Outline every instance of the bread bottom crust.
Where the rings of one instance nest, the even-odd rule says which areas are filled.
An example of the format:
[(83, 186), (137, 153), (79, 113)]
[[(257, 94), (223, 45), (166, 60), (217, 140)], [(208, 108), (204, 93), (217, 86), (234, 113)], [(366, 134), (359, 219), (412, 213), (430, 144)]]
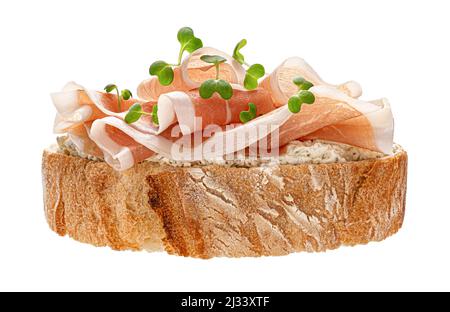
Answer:
[(399, 147), (394, 155), (378, 159), (342, 163), (318, 164), (280, 165), (240, 168), (215, 165), (183, 168), (144, 162), (124, 172), (117, 172), (105, 163), (85, 159), (47, 150), (43, 154), (42, 166), (45, 214), (50, 228), (61, 236), (68, 235), (78, 241), (98, 246), (108, 246), (116, 250), (142, 250), (155, 251), (164, 250), (172, 254), (201, 258), (221, 257), (276, 256), (303, 251), (323, 251), (345, 245), (365, 244), (371, 241), (380, 241), (397, 232), (402, 225), (405, 209), (407, 170), (407, 153)]

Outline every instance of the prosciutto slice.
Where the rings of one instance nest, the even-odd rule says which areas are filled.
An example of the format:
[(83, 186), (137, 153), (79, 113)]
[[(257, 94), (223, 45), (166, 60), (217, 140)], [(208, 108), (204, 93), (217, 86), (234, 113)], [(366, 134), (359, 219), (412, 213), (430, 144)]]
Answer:
[(164, 86), (159, 83), (158, 78), (154, 76), (142, 82), (137, 89), (137, 94), (139, 98), (149, 101), (156, 101), (161, 94), (168, 93), (174, 91), (187, 91), (201, 87), (201, 83), (208, 79), (214, 79), (216, 75), (216, 70), (213, 65), (204, 62), (199, 58), (203, 55), (218, 55), (223, 57), (228, 61), (220, 66), (220, 78), (232, 83), (239, 84), (243, 84), (246, 72), (242, 65), (236, 61), (229, 55), (221, 51), (209, 47), (205, 47), (195, 51), (191, 54), (182, 62), (181, 66), (174, 69), (174, 81), (168, 86)]
[(130, 99), (126, 101), (122, 101), (122, 111), (119, 113), (118, 106), (117, 95), (94, 91), (91, 91), (74, 82), (68, 82), (61, 92), (51, 94), (52, 100), (57, 112), (54, 124), (54, 133), (66, 133), (71, 129), (88, 122), (107, 116), (124, 116), (124, 112), (128, 110), (138, 100), (134, 99)]
[(298, 91), (297, 86), (293, 84), (292, 80), (296, 77), (302, 77), (316, 85), (320, 85), (334, 87), (354, 98), (358, 98), (362, 93), (361, 85), (354, 81), (349, 81), (340, 85), (332, 85), (323, 81), (313, 68), (300, 57), (290, 57), (282, 63), (268, 76), (261, 82), (261, 87), (266, 89), (271, 93), (273, 101), (278, 107), (287, 103), (288, 99)]
[[(124, 122), (127, 109), (139, 100), (133, 99), (123, 102), (122, 112), (117, 109), (117, 95), (88, 90), (74, 83), (70, 83), (60, 92), (51, 95), (57, 111), (54, 128), (56, 133), (67, 133), (79, 150), (92, 155), (102, 154), (106, 162), (118, 170), (125, 170), (155, 154), (175, 160), (188, 161), (225, 157), (256, 147), (258, 155), (262, 155), (261, 145), (276, 151), (281, 147), (295, 139), (321, 139), (353, 145), (387, 154), (391, 153), (393, 142), (393, 118), (389, 103), (384, 99), (369, 102), (356, 99), (362, 94), (359, 84), (352, 81), (339, 85), (332, 85), (324, 82), (312, 68), (301, 58), (291, 58), (282, 63), (275, 71), (265, 78), (258, 89), (251, 91), (243, 89), (241, 85), (245, 72), (241, 66), (232, 60), (221, 66), (221, 77), (233, 82), (234, 95), (228, 102), (216, 95), (209, 99), (200, 98), (197, 89), (201, 81), (214, 76), (211, 65), (201, 62), (200, 56), (206, 54), (219, 54), (217, 50), (205, 48), (198, 50), (185, 60), (180, 68), (176, 69), (174, 83), (169, 87), (163, 87), (153, 77), (140, 85), (139, 96), (148, 100), (140, 102), (145, 112), (152, 112), (154, 105), (158, 105), (158, 125), (154, 124), (150, 116), (142, 116), (137, 122), (130, 124)], [(310, 90), (315, 94), (316, 100), (312, 105), (304, 104), (298, 114), (292, 114), (286, 105), (288, 98), (298, 91), (292, 80), (295, 76), (301, 76), (315, 84)], [(250, 102), (255, 103), (258, 117), (244, 124), (240, 123), (239, 113), (247, 109)]]
[(265, 89), (259, 89), (251, 91), (244, 90), (240, 87), (234, 86), (233, 97), (229, 100), (224, 100), (215, 93), (211, 99), (202, 99), (199, 95), (198, 90), (194, 90), (187, 92), (182, 92), (176, 91), (161, 95), (158, 101), (158, 109), (159, 131), (163, 131), (172, 125), (176, 123), (180, 124), (182, 134), (187, 135), (203, 129), (209, 125), (214, 125), (223, 126), (232, 123), (240, 123), (239, 115), (241, 111), (248, 110), (248, 103), (254, 103), (257, 109), (257, 116), (262, 115), (271, 111), (275, 108), (270, 95)]
[[(154, 104), (158, 104), (158, 125), (153, 124), (150, 116), (142, 116), (138, 121), (131, 126), (144, 133), (157, 135), (162, 133), (174, 124), (180, 124), (182, 133), (186, 135), (202, 129), (211, 124), (220, 126), (240, 122), (239, 117), (240, 112), (248, 109), (248, 103), (255, 103), (257, 110), (257, 114), (261, 115), (271, 111), (275, 108), (268, 91), (260, 88), (252, 91), (245, 90), (240, 85), (233, 85), (234, 90), (233, 97), (228, 101), (215, 94), (209, 99), (203, 99), (199, 96), (198, 89), (184, 92), (176, 91), (167, 93), (160, 96), (158, 102), (149, 101), (141, 104), (144, 111), (151, 113)], [(72, 129), (110, 115), (124, 120), (126, 114), (125, 110), (138, 101), (134, 99), (122, 102), (122, 112), (117, 111), (117, 95), (91, 91), (75, 83), (69, 83), (61, 92), (52, 94), (53, 102), (57, 110), (54, 127), (54, 133), (67, 133)]]
[(183, 136), (178, 125), (169, 128), (162, 135), (148, 134), (144, 133), (127, 124), (117, 117), (107, 117), (94, 121), (90, 133), (90, 138), (105, 152), (105, 160), (117, 170), (129, 169), (135, 164), (151, 156), (156, 153), (167, 158), (180, 161), (191, 161), (215, 158), (242, 150), (249, 146), (258, 142), (278, 129), (292, 115), (286, 105), (243, 125), (227, 127), (216, 126), (207, 128), (205, 133), (199, 135), (197, 142), (195, 142), (195, 134)]
[[(97, 120), (93, 124), (91, 131), (91, 137), (103, 151), (107, 151), (106, 160), (118, 170), (127, 169), (150, 156), (154, 152), (171, 159), (188, 161), (215, 158), (235, 153), (269, 138), (271, 139), (265, 145), (273, 148), (282, 146), (295, 139), (307, 139), (315, 138), (345, 143), (389, 154), (392, 147), (393, 122), (392, 115), (389, 105), (386, 101), (367, 102), (354, 99), (333, 87), (318, 86), (310, 89), (316, 96), (316, 102), (312, 105), (304, 105), (300, 113), (292, 114), (285, 105), (280, 107), (245, 124), (233, 125), (222, 127), (206, 128), (197, 144), (192, 144), (192, 135), (187, 135), (179, 137), (180, 131), (174, 131), (176, 127), (169, 128), (161, 135), (145, 134), (125, 123), (117, 117), (109, 117)], [(146, 148), (146, 152), (141, 154), (134, 151), (140, 145)], [(127, 141), (118, 142), (116, 137), (124, 137)], [(336, 129), (343, 132), (335, 135)], [(115, 130), (108, 130), (109, 126)]]
[(303, 105), (300, 113), (294, 115), (285, 123), (281, 126), (279, 136), (280, 146), (284, 145), (295, 139), (319, 139), (348, 144), (359, 147), (388, 154), (392, 153), (393, 139), (393, 118), (389, 103), (384, 99), (368, 102), (353, 98), (333, 87), (321, 86), (317, 86), (310, 89), (316, 96), (316, 100), (314, 104), (310, 105)]

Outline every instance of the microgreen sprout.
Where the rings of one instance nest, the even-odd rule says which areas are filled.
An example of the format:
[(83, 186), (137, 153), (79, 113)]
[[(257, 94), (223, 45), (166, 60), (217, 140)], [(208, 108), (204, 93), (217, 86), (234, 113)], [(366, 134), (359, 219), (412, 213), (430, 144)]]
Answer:
[(241, 49), (247, 44), (247, 40), (246, 39), (242, 39), (242, 40), (238, 42), (234, 49), (233, 54), (233, 58), (241, 64), (244, 65), (251, 66), (245, 62), (245, 58), (244, 57), (240, 52)]
[(247, 70), (246, 75), (244, 81), (244, 87), (248, 90), (253, 90), (257, 88), (258, 86), (258, 79), (264, 76), (265, 75), (265, 71), (264, 67), (260, 64), (252, 64)]
[(129, 100), (132, 96), (132, 94), (130, 90), (126, 89), (119, 91), (118, 87), (114, 84), (109, 84), (103, 89), (108, 93), (113, 92), (115, 89), (118, 99), (118, 111), (121, 112), (122, 110), (122, 100)]
[(312, 83), (306, 80), (302, 77), (296, 77), (293, 79), (293, 83), (299, 87), (299, 90), (309, 90), (313, 85)]
[(315, 100), (315, 96), (312, 92), (308, 91), (313, 85), (312, 83), (308, 81), (301, 77), (297, 77), (293, 79), (293, 83), (297, 86), (299, 90), (298, 93), (290, 97), (288, 103), (288, 109), (293, 113), (299, 113), (303, 104), (313, 104)]
[(176, 64), (170, 64), (164, 61), (157, 61), (151, 64), (149, 71), (150, 75), (157, 76), (159, 81), (162, 85), (166, 86), (170, 85), (173, 81), (174, 77), (173, 67), (180, 66), (181, 64), (182, 58), (185, 51), (191, 53), (203, 47), (203, 44), (200, 38), (195, 37), (192, 29), (188, 27), (183, 27), (178, 31), (177, 38), (181, 46), (179, 52), (178, 56), (178, 60)]
[(234, 49), (233, 54), (233, 58), (239, 63), (248, 67), (244, 81), (244, 87), (248, 90), (255, 90), (258, 86), (258, 79), (262, 78), (265, 74), (265, 68), (260, 64), (256, 64), (250, 65), (245, 61), (245, 57), (240, 51), (247, 43), (247, 39), (243, 39), (238, 42)]
[(199, 93), (202, 98), (207, 99), (212, 97), (216, 91), (223, 99), (227, 100), (231, 98), (233, 94), (233, 90), (230, 84), (226, 81), (219, 78), (220, 68), (220, 64), (226, 62), (226, 59), (218, 55), (203, 55), (200, 59), (207, 63), (214, 64), (216, 71), (216, 75), (215, 79), (208, 79), (202, 83), (199, 89)]
[(155, 104), (152, 108), (152, 122), (157, 125), (159, 125), (159, 121), (157, 113), (158, 113), (158, 106), (156, 105)]
[(151, 113), (144, 111), (141, 104), (139, 103), (135, 103), (135, 104), (131, 106), (129, 110), (124, 119), (126, 123), (130, 124), (136, 122), (144, 115), (151, 116), (152, 120), (153, 123), (157, 125), (160, 123), (158, 123), (157, 110), (157, 105), (154, 105)]
[(250, 102), (248, 105), (249, 106), (249, 110), (247, 111), (242, 111), (239, 116), (242, 123), (246, 123), (251, 120), (255, 118), (256, 116), (257, 111), (256, 110), (256, 106), (255, 104)]

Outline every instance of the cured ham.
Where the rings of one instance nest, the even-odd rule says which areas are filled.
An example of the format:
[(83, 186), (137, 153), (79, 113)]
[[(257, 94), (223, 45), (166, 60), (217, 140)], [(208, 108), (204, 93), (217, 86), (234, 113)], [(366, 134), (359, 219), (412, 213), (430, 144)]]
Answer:
[[(209, 159), (238, 152), (270, 136), (270, 141), (266, 144), (273, 148), (281, 146), (295, 139), (310, 139), (314, 138), (344, 143), (389, 154), (392, 147), (392, 116), (388, 102), (383, 101), (369, 102), (354, 99), (331, 87), (320, 86), (310, 89), (316, 96), (316, 102), (312, 105), (304, 105), (300, 114), (291, 114), (286, 105), (282, 106), (247, 123), (228, 128), (216, 127), (210, 131), (210, 137), (202, 137), (199, 145), (191, 145), (191, 136), (173, 136), (172, 128), (165, 131), (163, 135), (144, 134), (114, 116), (94, 121), (90, 137), (104, 150), (108, 151), (107, 160), (118, 169), (126, 169), (152, 155), (152, 151), (172, 159), (187, 161)], [(136, 143), (145, 147), (147, 153), (139, 154), (128, 147), (136, 148)], [(118, 142), (114, 137), (126, 136), (126, 142)], [(108, 127), (115, 128), (114, 132), (108, 131)], [(273, 143), (275, 133), (277, 141)], [(341, 133), (336, 136), (335, 132)]]
[(74, 82), (69, 82), (60, 92), (51, 94), (52, 101), (57, 111), (54, 124), (54, 133), (64, 133), (73, 128), (85, 123), (107, 116), (122, 116), (124, 112), (128, 110), (137, 101), (136, 99), (122, 100), (122, 112), (118, 112), (118, 104), (117, 95), (89, 90)]
[(321, 128), (303, 137), (306, 140), (310, 140), (319, 139), (343, 143), (376, 151), (379, 151), (385, 154), (389, 154), (392, 152), (393, 140), (393, 128), (394, 124), (390, 105), (386, 98), (368, 102), (377, 107), (375, 111)]
[(359, 147), (388, 154), (392, 153), (393, 139), (393, 118), (389, 103), (385, 99), (371, 102), (355, 99), (340, 91), (332, 87), (322, 86), (318, 86), (310, 89), (316, 96), (316, 102), (312, 105), (303, 105), (301, 113), (295, 114), (285, 123), (281, 126), (279, 135), (280, 147), (296, 139), (319, 139), (348, 144)]
[(240, 123), (239, 116), (240, 112), (248, 109), (248, 103), (254, 103), (257, 110), (257, 115), (262, 115), (271, 111), (275, 108), (269, 93), (263, 89), (248, 91), (241, 88), (235, 88), (233, 96), (230, 100), (225, 100), (215, 93), (212, 98), (206, 99), (202, 99), (199, 95), (198, 90), (194, 90), (187, 92), (181, 92), (177, 91), (161, 95), (158, 101), (158, 109), (159, 131), (163, 131), (173, 124), (176, 123), (180, 124), (182, 134), (187, 135), (203, 129), (209, 125), (217, 125), (221, 126), (233, 123)]
[(290, 57), (281, 64), (268, 76), (262, 81), (261, 86), (270, 92), (274, 103), (278, 106), (286, 104), (289, 98), (297, 92), (298, 88), (292, 82), (295, 77), (301, 77), (313, 83), (313, 85), (320, 85), (334, 87), (354, 98), (358, 98), (362, 93), (361, 85), (354, 81), (349, 81), (340, 85), (332, 85), (325, 82), (320, 77), (309, 64), (301, 58), (297, 57)]
[(182, 161), (194, 161), (206, 158), (211, 159), (236, 152), (256, 143), (275, 131), (292, 115), (285, 105), (246, 124), (227, 129), (217, 126), (209, 128), (206, 136), (201, 135), (196, 143), (191, 135), (181, 136), (178, 125), (167, 129), (162, 135), (145, 134), (115, 117), (107, 117), (94, 121), (90, 134), (91, 139), (105, 152), (105, 160), (118, 170), (130, 169), (134, 164), (151, 156), (155, 153), (173, 160)]
[[(185, 151), (181, 153), (177, 152), (182, 149), (181, 145), (186, 146), (186, 138), (180, 142), (175, 142), (179, 136), (172, 136), (174, 125), (178, 126), (180, 135), (188, 136), (197, 131), (205, 129), (210, 125), (223, 126), (239, 122), (239, 112), (248, 109), (248, 103), (253, 102), (257, 108), (257, 115), (264, 115), (274, 109), (269, 94), (263, 89), (249, 91), (239, 90), (235, 91), (233, 98), (227, 101), (215, 96), (209, 99), (201, 99), (196, 90), (188, 92), (172, 92), (161, 96), (158, 102), (158, 111), (159, 127), (152, 124), (149, 117), (143, 118), (130, 126), (123, 121), (123, 114), (118, 114), (105, 118), (100, 118), (94, 122), (90, 132), (90, 138), (98, 144), (105, 153), (105, 160), (118, 169), (131, 167), (135, 163), (150, 157), (155, 152), (169, 158), (175, 158), (174, 153), (179, 153), (179, 160), (199, 160), (203, 155), (201, 151)], [(212, 139), (207, 143), (218, 142), (219, 136)], [(238, 142), (236, 146), (248, 146)], [(284, 116), (286, 117), (288, 110), (285, 109)], [(252, 142), (260, 140), (257, 136)], [(236, 131), (230, 131), (228, 135), (232, 134)], [(145, 111), (152, 111), (148, 107)], [(177, 143), (181, 146), (172, 146)], [(266, 120), (271, 120), (268, 115)], [(282, 124), (280, 119), (277, 124)], [(248, 127), (254, 127), (253, 123)]]
[[(151, 114), (153, 105), (158, 104), (157, 116), (159, 121), (158, 125), (153, 124), (149, 116), (145, 116), (131, 126), (143, 132), (150, 134), (161, 134), (172, 125), (178, 123), (181, 127), (181, 132), (186, 135), (202, 129), (211, 124), (220, 126), (240, 122), (239, 117), (240, 112), (248, 109), (248, 103), (255, 103), (258, 115), (266, 114), (275, 108), (268, 91), (261, 89), (249, 91), (244, 89), (238, 85), (234, 85), (234, 96), (229, 100), (225, 100), (216, 94), (209, 99), (203, 99), (199, 96), (198, 89), (184, 92), (176, 91), (167, 93), (160, 96), (158, 102), (146, 102), (141, 104), (144, 111)], [(124, 120), (126, 114), (124, 111), (128, 109), (138, 101), (134, 98), (127, 101), (122, 101), (123, 111), (118, 113), (117, 106), (117, 95), (91, 91), (75, 83), (70, 83), (61, 92), (52, 94), (52, 98), (57, 111), (54, 128), (54, 133), (64, 133), (75, 127), (110, 115)]]
[[(196, 51), (183, 61), (181, 67), (175, 69), (174, 83), (167, 87), (160, 85), (155, 76), (145, 81), (138, 87), (138, 96), (146, 101), (131, 98), (122, 102), (122, 111), (118, 110), (117, 95), (88, 90), (74, 83), (67, 84), (63, 91), (51, 95), (57, 111), (54, 128), (55, 133), (67, 133), (79, 150), (94, 156), (103, 155), (106, 162), (118, 170), (125, 170), (155, 154), (174, 160), (191, 161), (223, 157), (255, 148), (259, 156), (263, 155), (262, 145), (276, 151), (293, 140), (318, 139), (348, 144), (387, 154), (391, 153), (393, 142), (393, 118), (388, 101), (384, 99), (369, 102), (358, 99), (362, 92), (358, 83), (351, 81), (338, 85), (332, 85), (323, 81), (315, 71), (301, 58), (290, 58), (264, 79), (256, 90), (248, 91), (242, 87), (245, 71), (240, 64), (224, 53), (210, 48), (203, 48)], [(228, 101), (215, 94), (207, 100), (199, 96), (198, 88), (204, 80), (215, 77), (215, 69), (199, 59), (204, 54), (218, 54), (226, 58), (227, 62), (220, 65), (220, 77), (232, 83), (233, 95)], [(298, 88), (291, 80), (298, 75), (315, 84), (310, 90), (315, 96), (314, 105), (303, 104), (301, 112), (292, 114), (286, 104), (290, 96), (298, 92)], [(146, 114), (133, 124), (127, 124), (124, 120), (129, 108), (138, 101)], [(256, 117), (243, 125), (239, 117), (241, 112), (249, 109), (249, 103), (255, 103)], [(156, 104), (158, 124), (153, 123), (151, 114)]]
[(213, 65), (204, 62), (199, 58), (203, 55), (218, 55), (225, 58), (228, 62), (221, 64), (219, 74), (220, 78), (232, 83), (239, 84), (243, 83), (245, 76), (245, 69), (229, 55), (221, 51), (209, 47), (205, 47), (195, 51), (182, 62), (181, 66), (174, 69), (174, 78), (172, 83), (168, 86), (164, 86), (159, 83), (158, 78), (154, 76), (142, 82), (137, 89), (137, 94), (139, 98), (149, 101), (158, 101), (159, 95), (174, 91), (188, 91), (194, 89), (199, 88), (202, 82), (208, 79), (213, 79), (216, 75), (216, 71)]

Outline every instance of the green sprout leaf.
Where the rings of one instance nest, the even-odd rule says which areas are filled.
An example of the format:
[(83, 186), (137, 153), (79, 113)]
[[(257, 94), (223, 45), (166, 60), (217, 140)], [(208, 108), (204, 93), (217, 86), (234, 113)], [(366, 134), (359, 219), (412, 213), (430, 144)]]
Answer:
[(191, 53), (203, 47), (203, 45), (202, 41), (198, 38), (194, 36), (194, 34), (193, 30), (189, 27), (182, 27), (178, 32), (177, 36), (179, 43), (180, 41), (181, 46), (179, 54), (178, 65), (181, 63), (181, 59), (184, 52), (185, 51), (189, 51), (187, 52)]
[(299, 87), (300, 87), (307, 81), (302, 77), (296, 77), (293, 79), (293, 83)]
[(253, 103), (249, 103), (249, 110), (247, 111), (242, 111), (239, 116), (242, 123), (245, 123), (255, 118), (256, 116), (256, 105)]
[(311, 82), (307, 81), (299, 88), (302, 90), (309, 90), (312, 86), (313, 88), (313, 84)]
[(158, 106), (156, 105), (154, 105), (152, 109), (152, 121), (155, 125), (159, 125), (159, 121), (157, 113), (158, 113)]
[(144, 115), (151, 116), (152, 120), (153, 123), (157, 125), (159, 124), (158, 120), (157, 113), (158, 110), (157, 105), (154, 105), (152, 109), (152, 113), (147, 112), (143, 110), (141, 104), (139, 103), (135, 103), (137, 104), (132, 105), (129, 110), (124, 119), (126, 123), (130, 124), (136, 122)]
[(311, 104), (313, 104), (315, 100), (315, 97), (313, 93), (309, 91), (303, 90), (298, 94), (298, 96), (302, 103)]
[(107, 84), (109, 85), (105, 86), (104, 90), (108, 93), (113, 92), (111, 91), (117, 90), (117, 86), (114, 84)]
[(244, 81), (244, 87), (248, 90), (253, 90), (257, 88), (258, 86), (258, 81), (252, 77), (248, 75), (246, 75)]
[(177, 34), (177, 38), (181, 45), (186, 44), (191, 40), (191, 39), (195, 37), (192, 28), (188, 27), (184, 27), (180, 29)]
[(104, 89), (107, 93), (109, 93), (115, 90), (117, 95), (118, 107), (118, 111), (121, 112), (122, 110), (122, 104), (121, 106), (122, 100), (127, 100), (131, 98), (132, 96), (132, 92), (127, 89), (125, 89), (120, 92), (119, 88), (114, 84), (109, 84), (105, 86)]
[(124, 119), (127, 124), (130, 124), (135, 122), (138, 121), (143, 114), (142, 106), (138, 103), (137, 103), (133, 105), (132, 105), (129, 110)]
[(219, 70), (220, 64), (221, 64), (227, 61), (226, 60), (224, 57), (217, 55), (204, 55), (200, 57), (201, 60), (207, 63), (214, 64), (216, 71), (216, 80), (218, 80), (220, 71)]
[(247, 44), (247, 40), (246, 39), (242, 39), (242, 40), (238, 42), (234, 49), (233, 54), (233, 58), (238, 62), (241, 64), (244, 64), (245, 62), (244, 56), (240, 53), (240, 50)]
[(302, 77), (296, 77), (293, 79), (293, 83), (298, 86), (299, 90), (309, 90), (313, 85), (312, 83), (306, 80)]
[(288, 104), (288, 109), (293, 113), (299, 113), (303, 104), (313, 104), (315, 100), (315, 97), (313, 93), (309, 91), (303, 90), (301, 90), (298, 94), (294, 95), (289, 99)]
[(233, 94), (233, 91), (232, 86), (226, 81), (221, 79), (217, 81), (216, 90), (223, 99), (227, 100), (231, 98)]
[(153, 63), (152, 63), (149, 70), (150, 75), (155, 76), (157, 76), (159, 81), (162, 85), (166, 86), (170, 85), (173, 81), (174, 77), (174, 73), (171, 65), (163, 61), (157, 61)]
[(126, 89), (125, 89), (121, 91), (121, 95), (124, 100), (129, 100), (132, 96), (132, 94), (130, 90)]
[(187, 51), (190, 53), (192, 53), (197, 50), (203, 47), (203, 43), (202, 43), (201, 39), (197, 38), (195, 38), (190, 41), (189, 42), (185, 47), (185, 51)]
[(220, 64), (226, 62), (226, 60), (224, 57), (217, 55), (203, 55), (199, 58), (203, 61), (207, 63), (215, 64)]
[(216, 91), (216, 80), (212, 79), (208, 79), (202, 83), (199, 89), (199, 93), (202, 98), (204, 99), (208, 99), (212, 97), (212, 96)]
[(188, 27), (183, 27), (178, 31), (177, 38), (181, 45), (179, 52), (177, 64), (170, 64), (164, 61), (157, 61), (151, 64), (149, 71), (150, 75), (157, 76), (159, 81), (161, 85), (166, 86), (170, 85), (173, 81), (174, 75), (173, 67), (181, 64), (182, 57), (185, 51), (191, 53), (204, 46), (200, 39), (195, 37), (192, 29)]
[(233, 90), (230, 84), (226, 81), (219, 78), (219, 65), (227, 61), (224, 57), (217, 55), (204, 55), (199, 58), (203, 61), (207, 63), (214, 64), (216, 69), (216, 79), (209, 79), (204, 82), (200, 87), (199, 92), (200, 96), (205, 99), (211, 98), (216, 91), (223, 99), (227, 100), (231, 98), (233, 94)]
[(258, 86), (258, 79), (259, 79), (265, 75), (265, 71), (264, 67), (260, 64), (254, 64), (248, 68), (244, 81), (244, 87), (248, 90), (253, 90), (257, 88)]
[(308, 91), (313, 85), (312, 83), (306, 80), (302, 77), (295, 77), (292, 82), (299, 88), (299, 92), (291, 97), (288, 102), (288, 109), (293, 113), (299, 113), (303, 104), (313, 104), (315, 101), (315, 97), (312, 92)]
[(252, 115), (254, 119), (255, 118), (257, 113), (256, 106), (254, 103), (250, 103), (248, 104), (249, 106), (249, 111)]
[(233, 94), (233, 90), (231, 85), (226, 81), (221, 79), (216, 80), (214, 79), (209, 79), (202, 83), (202, 84), (199, 89), (199, 93), (202, 98), (207, 99), (211, 98), (216, 91), (223, 99), (227, 100), (231, 98)]
[(295, 95), (291, 97), (288, 102), (288, 108), (292, 113), (296, 113), (300, 112), (302, 104), (302, 101), (301, 101), (299, 96), (297, 95)]

